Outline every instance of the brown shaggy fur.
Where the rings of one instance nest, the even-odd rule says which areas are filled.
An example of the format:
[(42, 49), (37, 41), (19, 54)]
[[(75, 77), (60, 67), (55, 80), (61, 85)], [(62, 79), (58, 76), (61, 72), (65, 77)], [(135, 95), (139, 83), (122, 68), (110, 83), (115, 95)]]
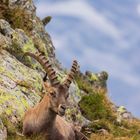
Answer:
[[(64, 94), (60, 94), (56, 101), (54, 100), (53, 102), (55, 101), (55, 106), (52, 102), (52, 101), (54, 98), (52, 94), (54, 93), (51, 91), (55, 89), (50, 89), (50, 94), (49, 92), (47, 96), (46, 94), (39, 104), (38, 103), (35, 107), (28, 110), (25, 115), (23, 123), (23, 134), (29, 136), (33, 134), (38, 134), (43, 133), (47, 140), (79, 140), (81, 139), (76, 139), (76, 136), (75, 131), (73, 126), (67, 122), (61, 117), (58, 115), (56, 115), (60, 113), (59, 112), (57, 108), (61, 102), (61, 101), (65, 102), (66, 97), (63, 98)], [(57, 103), (58, 106), (56, 106)], [(53, 106), (53, 110), (52, 108)]]

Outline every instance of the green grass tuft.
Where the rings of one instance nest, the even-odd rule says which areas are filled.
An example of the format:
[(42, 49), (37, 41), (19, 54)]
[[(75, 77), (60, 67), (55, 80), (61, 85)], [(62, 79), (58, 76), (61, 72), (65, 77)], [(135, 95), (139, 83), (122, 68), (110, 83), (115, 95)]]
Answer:
[(104, 102), (104, 96), (103, 94), (93, 93), (95, 94), (90, 94), (86, 96), (82, 97), (81, 102), (80, 100), (79, 105), (84, 116), (90, 120), (94, 120), (99, 119), (111, 117), (109, 116), (111, 115), (109, 110), (106, 106)]

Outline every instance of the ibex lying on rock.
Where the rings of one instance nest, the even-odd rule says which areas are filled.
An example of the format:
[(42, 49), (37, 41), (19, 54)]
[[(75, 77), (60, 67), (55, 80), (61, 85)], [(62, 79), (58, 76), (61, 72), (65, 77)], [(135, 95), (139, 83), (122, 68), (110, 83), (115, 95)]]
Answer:
[(65, 80), (62, 85), (57, 79), (57, 78), (56, 74), (49, 61), (45, 57), (40, 54), (25, 53), (28, 55), (36, 59), (43, 67), (46, 71), (48, 75), (51, 85), (52, 86), (48, 86), (46, 83), (46, 87), (48, 90), (48, 94), (44, 96), (40, 103), (35, 106), (27, 111), (24, 117), (23, 124), (23, 134), (26, 135), (39, 134), (43, 134), (46, 138), (48, 140), (87, 140), (87, 139), (83, 134), (76, 130), (75, 130), (74, 126), (73, 126), (67, 122), (61, 117), (65, 114), (66, 106), (66, 101), (68, 97), (68, 90), (71, 83), (77, 70), (78, 66), (77, 61), (73, 61), (73, 64), (71, 69)]

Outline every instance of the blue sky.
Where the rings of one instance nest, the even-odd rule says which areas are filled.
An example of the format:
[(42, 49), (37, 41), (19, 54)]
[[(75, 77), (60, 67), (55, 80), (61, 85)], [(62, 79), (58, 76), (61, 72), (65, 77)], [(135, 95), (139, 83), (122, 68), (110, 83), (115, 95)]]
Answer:
[(103, 70), (107, 71), (109, 73), (108, 88), (109, 96), (112, 101), (117, 105), (123, 105), (136, 116), (140, 118), (140, 108), (139, 110), (140, 102), (140, 60), (139, 62), (140, 54), (140, 1), (138, 0), (97, 0), (34, 0), (37, 8), (37, 14), (41, 19), (44, 17), (49, 15), (53, 17), (51, 22), (46, 26), (46, 30), (51, 36), (54, 45), (56, 49), (56, 55), (60, 62), (62, 62), (63, 66), (68, 67), (71, 65), (71, 61), (75, 58), (79, 61), (82, 71), (85, 72), (85, 70), (90, 70), (94, 72), (99, 72)]

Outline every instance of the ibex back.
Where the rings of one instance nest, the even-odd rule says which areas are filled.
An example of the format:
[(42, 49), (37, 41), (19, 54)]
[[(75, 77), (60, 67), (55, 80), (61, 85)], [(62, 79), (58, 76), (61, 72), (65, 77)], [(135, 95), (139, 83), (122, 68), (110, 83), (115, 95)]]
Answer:
[(28, 55), (36, 59), (43, 67), (46, 71), (48, 75), (51, 85), (45, 83), (45, 86), (48, 92), (48, 94), (44, 96), (40, 103), (38, 104), (33, 108), (29, 109), (26, 113), (24, 117), (23, 126), (23, 134), (26, 135), (38, 134), (42, 133), (47, 139), (48, 140), (82, 140), (82, 136), (84, 140), (84, 136), (82, 134), (77, 137), (76, 136), (77, 131), (76, 131), (72, 125), (68, 123), (61, 117), (65, 114), (66, 106), (66, 102), (69, 94), (68, 91), (70, 85), (78, 68), (78, 66), (77, 61), (73, 61), (73, 64), (71, 69), (69, 73), (63, 83), (60, 84), (60, 83), (57, 79), (56, 73), (52, 67), (52, 66), (49, 61), (43, 56), (39, 53), (38, 54), (26, 53), (26, 55)]

